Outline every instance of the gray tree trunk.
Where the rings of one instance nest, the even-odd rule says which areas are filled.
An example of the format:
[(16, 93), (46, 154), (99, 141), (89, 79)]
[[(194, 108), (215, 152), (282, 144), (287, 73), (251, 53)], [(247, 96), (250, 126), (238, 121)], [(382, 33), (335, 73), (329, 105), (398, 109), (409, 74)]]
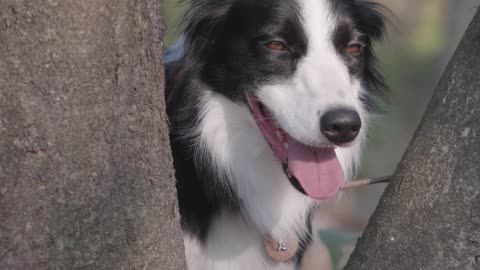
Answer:
[(398, 269), (402, 270), (427, 269), (435, 270), (454, 269), (467, 270), (480, 269), (480, 34), (480, 12), (477, 12), (465, 35), (447, 68), (417, 132), (402, 161), (392, 182), (387, 189), (363, 236), (360, 240), (345, 270), (375, 270)]
[(0, 269), (184, 269), (184, 250), (180, 229), (164, 105), (162, 54), (164, 26), (162, 0), (1, 0), (0, 5)]

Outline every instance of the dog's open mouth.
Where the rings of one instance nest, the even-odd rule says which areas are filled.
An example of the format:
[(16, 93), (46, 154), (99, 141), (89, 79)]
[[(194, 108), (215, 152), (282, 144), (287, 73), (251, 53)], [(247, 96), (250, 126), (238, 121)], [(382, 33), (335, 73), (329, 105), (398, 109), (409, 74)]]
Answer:
[(294, 187), (301, 192), (317, 200), (326, 200), (336, 195), (344, 182), (344, 174), (333, 148), (315, 148), (301, 143), (292, 138), (289, 134), (279, 127), (266, 107), (255, 97), (251, 95), (247, 95), (248, 103), (253, 116), (261, 132), (277, 157), (281, 162), (286, 175)]

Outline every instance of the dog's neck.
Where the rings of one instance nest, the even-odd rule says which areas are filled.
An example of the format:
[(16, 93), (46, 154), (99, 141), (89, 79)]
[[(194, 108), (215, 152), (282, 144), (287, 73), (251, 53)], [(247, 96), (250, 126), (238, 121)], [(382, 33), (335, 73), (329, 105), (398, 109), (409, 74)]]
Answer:
[(208, 237), (204, 243), (200, 242), (198, 238), (189, 234), (185, 235), (186, 258), (189, 270), (221, 270), (225, 269), (234, 270), (252, 269), (287, 270), (291, 270), (296, 269), (296, 266), (301, 258), (302, 254), (298, 253), (295, 258), (287, 261), (281, 262), (273, 260), (267, 255), (264, 249), (263, 236), (254, 228), (237, 215), (233, 215), (226, 213), (222, 213), (216, 219), (210, 228), (210, 232)]

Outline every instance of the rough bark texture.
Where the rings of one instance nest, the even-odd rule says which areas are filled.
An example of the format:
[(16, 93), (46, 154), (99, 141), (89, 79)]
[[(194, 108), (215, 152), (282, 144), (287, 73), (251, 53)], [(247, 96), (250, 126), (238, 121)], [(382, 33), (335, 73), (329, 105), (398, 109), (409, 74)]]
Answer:
[(0, 8), (0, 269), (184, 269), (184, 252), (180, 229), (164, 105), (162, 56), (163, 22), (163, 9), (161, 0), (1, 0)]
[(471, 270), (480, 268), (480, 52), (480, 14), (478, 11), (448, 66), (418, 130), (399, 167), (395, 177), (385, 193), (363, 236), (360, 240), (346, 268), (348, 270), (372, 270), (399, 269), (403, 270), (426, 269), (438, 270), (451, 269)]

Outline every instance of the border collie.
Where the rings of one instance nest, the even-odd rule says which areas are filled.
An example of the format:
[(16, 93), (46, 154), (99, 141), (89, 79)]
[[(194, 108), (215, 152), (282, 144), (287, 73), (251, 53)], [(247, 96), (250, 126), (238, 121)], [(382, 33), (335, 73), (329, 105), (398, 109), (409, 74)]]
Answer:
[(371, 2), (356, 0), (191, 0), (183, 21), (184, 33), (180, 41), (166, 53), (167, 94), (167, 111), (171, 125), (171, 141), (186, 250), (187, 263), (190, 270), (285, 269), (299, 269), (305, 248), (310, 242), (309, 216), (317, 202), (334, 197), (346, 179), (352, 177), (364, 146), (369, 118), (376, 110), (384, 89), (384, 82), (375, 65), (372, 42), (381, 38), (385, 26), (382, 6)]

